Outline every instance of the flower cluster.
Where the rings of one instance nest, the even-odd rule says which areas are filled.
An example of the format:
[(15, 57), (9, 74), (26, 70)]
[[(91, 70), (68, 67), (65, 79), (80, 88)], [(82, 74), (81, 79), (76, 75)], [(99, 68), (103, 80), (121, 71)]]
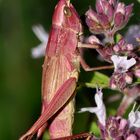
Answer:
[(126, 84), (131, 84), (132, 82), (132, 74), (129, 72), (128, 71), (129, 68), (136, 64), (136, 60), (134, 58), (130, 58), (132, 59), (127, 60), (127, 56), (121, 56), (113, 55), (111, 58), (112, 62), (113, 60), (114, 66), (114, 72), (111, 78), (110, 82), (111, 88), (116, 89), (114, 88), (118, 88), (122, 90), (126, 87)]
[(96, 13), (93, 9), (89, 8), (89, 9), (86, 13), (86, 22), (89, 27), (90, 31), (94, 33), (101, 34), (101, 33), (105, 34), (106, 37), (112, 38), (114, 36), (115, 32), (123, 28), (127, 23), (131, 15), (133, 4), (127, 6), (126, 7), (124, 3), (116, 1), (117, 0), (96, 0)]
[(128, 116), (128, 120), (123, 118), (119, 116), (111, 116), (107, 118), (106, 117), (106, 109), (104, 104), (103, 101), (102, 95), (103, 95), (102, 91), (97, 89), (97, 93), (95, 95), (95, 101), (97, 105), (97, 107), (93, 107), (81, 108), (81, 111), (80, 109), (79, 113), (88, 111), (88, 112), (96, 114), (99, 121), (99, 126), (98, 124), (101, 133), (101, 137), (100, 138), (104, 140), (112, 140), (110, 139), (117, 140), (136, 140), (140, 139), (140, 110), (139, 112), (140, 105), (135, 112), (135, 108), (136, 104), (134, 104), (134, 106), (132, 110), (129, 114)]
[(140, 76), (140, 58), (137, 53), (136, 50), (135, 44), (127, 43), (125, 39), (121, 35), (121, 38), (115, 42), (114, 40), (115, 34), (116, 32), (124, 27), (132, 14), (132, 10), (133, 4), (127, 6), (126, 7), (124, 3), (114, 0), (96, 0), (96, 11), (95, 11), (90, 7), (88, 11), (86, 13), (86, 22), (88, 26), (90, 31), (95, 34), (104, 34), (106, 38), (102, 41), (101, 41), (94, 35), (90, 36), (88, 39), (88, 43), (93, 44), (98, 44), (100, 48), (96, 49), (100, 56), (106, 61), (114, 64), (114, 71), (110, 79), (110, 87), (113, 89), (118, 89), (122, 91), (133, 82), (133, 77), (139, 78)]
[(118, 43), (113, 46), (113, 50), (115, 54), (119, 54), (120, 56), (120, 54), (127, 55), (131, 54), (134, 49), (134, 46), (132, 44), (128, 44), (125, 40), (124, 38), (121, 38)]
[(98, 44), (101, 46), (97, 49), (96, 49), (97, 51), (103, 59), (104, 60), (110, 63), (113, 63), (114, 65), (114, 72), (111, 77), (110, 82), (110, 87), (113, 89), (118, 89), (122, 91), (127, 85), (127, 84), (131, 84), (133, 80), (133, 76), (140, 77), (140, 57), (135, 52), (134, 45), (132, 44), (127, 43), (124, 38), (121, 38), (118, 42), (118, 43), (107, 46), (102, 43), (96, 36), (93, 35), (88, 38), (88, 43), (93, 44)]
[(125, 119), (121, 117), (117, 116), (116, 117), (112, 116), (108, 118), (106, 122), (106, 126), (104, 128), (101, 124), (100, 127), (102, 138), (104, 140), (109, 140), (113, 139), (114, 140), (136, 140), (140, 139), (140, 127), (135, 129), (131, 129), (129, 126), (129, 124), (128, 120)]

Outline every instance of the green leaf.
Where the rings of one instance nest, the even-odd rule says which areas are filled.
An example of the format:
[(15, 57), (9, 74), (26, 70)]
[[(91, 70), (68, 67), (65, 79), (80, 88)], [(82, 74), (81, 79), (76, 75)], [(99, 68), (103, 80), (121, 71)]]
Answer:
[(116, 33), (115, 40), (117, 44), (119, 41), (122, 37), (122, 35), (118, 33), (117, 35)]
[(107, 114), (114, 116), (116, 113), (116, 109), (114, 108), (109, 108), (108, 112), (110, 112)]
[(85, 82), (85, 86), (92, 88), (96, 88), (98, 86), (104, 88), (109, 86), (109, 77), (102, 73), (98, 72), (94, 72), (92, 76), (90, 81), (89, 82)]
[(100, 130), (96, 123), (94, 122), (92, 122), (90, 128), (90, 132), (92, 132), (97, 136), (101, 135), (100, 134)]
[(47, 132), (46, 130), (43, 136), (43, 140), (49, 140), (50, 138), (48, 130)]
[(137, 78), (135, 82), (134, 81), (133, 85), (138, 84), (140, 84), (140, 78)]
[(137, 82), (140, 82), (140, 78), (139, 79), (138, 77)]

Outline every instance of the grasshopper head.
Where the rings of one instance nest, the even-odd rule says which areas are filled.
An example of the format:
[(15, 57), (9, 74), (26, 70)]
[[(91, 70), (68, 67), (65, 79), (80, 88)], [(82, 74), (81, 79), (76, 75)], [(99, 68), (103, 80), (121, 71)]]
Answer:
[(70, 0), (59, 0), (59, 1), (55, 8), (55, 12), (54, 12), (52, 24), (53, 24), (64, 27), (65, 28), (72, 30), (78, 33), (81, 33), (82, 31), (82, 27), (79, 16), (78, 15), (75, 9), (71, 3), (70, 4)]

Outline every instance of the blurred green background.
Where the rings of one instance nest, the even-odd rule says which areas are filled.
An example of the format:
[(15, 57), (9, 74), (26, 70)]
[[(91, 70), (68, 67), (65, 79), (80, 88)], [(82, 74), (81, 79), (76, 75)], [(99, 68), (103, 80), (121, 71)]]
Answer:
[[(31, 29), (33, 25), (42, 24), (48, 33), (51, 26), (51, 19), (53, 12), (55, 6), (58, 0), (0, 0), (0, 140), (15, 140), (29, 128), (38, 117), (40, 113), (41, 103), (40, 90), (41, 92), (41, 81), (43, 58), (39, 59), (35, 59), (31, 58), (31, 48), (34, 47), (40, 43), (34, 34)], [(74, 133), (78, 133), (82, 131), (89, 130), (89, 120), (85, 118), (94, 116), (87, 113), (82, 115), (76, 113), (76, 119), (74, 127)], [(87, 10), (89, 5), (94, 6), (94, 0), (71, 0), (80, 15), (84, 15), (85, 11)], [(83, 89), (77, 96), (77, 101), (78, 107), (84, 107), (85, 104), (91, 106), (89, 100), (90, 96), (90, 92), (94, 92), (91, 90), (87, 90)], [(139, 24), (140, 20), (140, 14), (139, 10), (140, 6), (137, 1), (129, 0), (125, 0), (126, 4), (130, 3), (135, 2), (134, 11), (133, 11), (135, 15), (130, 19), (129, 25), (134, 24)], [(126, 31), (128, 26), (127, 27), (122, 31)], [(87, 95), (83, 95), (86, 91)]]

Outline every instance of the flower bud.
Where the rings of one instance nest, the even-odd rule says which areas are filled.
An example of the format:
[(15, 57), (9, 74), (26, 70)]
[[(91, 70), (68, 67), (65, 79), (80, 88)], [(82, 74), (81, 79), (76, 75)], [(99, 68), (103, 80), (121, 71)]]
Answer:
[(86, 21), (86, 22), (89, 27), (91, 31), (92, 32), (97, 33), (101, 33), (103, 31), (103, 27), (99, 24), (99, 19), (98, 21), (99, 18), (96, 12), (90, 8), (86, 13), (85, 15), (87, 16)]
[(132, 51), (134, 48), (135, 47), (131, 44), (127, 44), (127, 46), (126, 47), (128, 51)]
[(128, 121), (125, 119), (121, 119), (119, 126), (119, 130), (121, 130), (125, 129), (126, 125), (127, 127)]
[(96, 10), (99, 14), (103, 14), (107, 16), (109, 21), (111, 21), (113, 17), (114, 12), (113, 9), (112, 5), (107, 1), (105, 0), (96, 0)]
[(117, 8), (115, 14), (114, 20), (115, 26), (116, 27), (120, 29), (126, 25), (130, 17), (132, 12), (133, 4), (129, 5), (125, 7), (124, 3), (118, 3)]
[(127, 23), (132, 13), (133, 5), (133, 4), (126, 6), (125, 9), (125, 25)]
[(92, 20), (96, 23), (99, 23), (98, 18), (98, 16), (96, 12), (90, 8), (89, 9), (86, 13), (85, 15), (88, 16), (86, 17)]
[(133, 80), (132, 77), (127, 74), (126, 73), (125, 78), (127, 84), (131, 84)]
[(118, 13), (122, 13), (120, 14), (125, 15), (125, 4), (120, 2), (121, 3), (118, 3), (115, 14)]
[(126, 43), (124, 39), (125, 38), (121, 38), (118, 43), (119, 46), (121, 47), (125, 45)]
[(101, 25), (104, 29), (109, 29), (110, 28), (110, 24), (108, 18), (105, 14), (100, 14), (99, 16), (98, 14), (98, 19)]
[(110, 88), (113, 89), (117, 89), (117, 86), (115, 81), (113, 77), (111, 77), (110, 82)]
[(96, 0), (96, 11), (99, 13), (104, 13), (104, 9), (102, 8), (104, 8), (103, 4), (103, 0)]
[(137, 140), (137, 138), (134, 134), (130, 134), (127, 138), (126, 140)]
[(114, 19), (114, 20), (115, 27), (119, 28), (118, 27), (120, 28), (122, 26), (124, 19), (124, 15), (123, 14), (119, 12), (120, 13), (116, 13)]
[(116, 4), (116, 0), (109, 0), (110, 5), (114, 5), (113, 6)]
[(114, 52), (116, 52), (116, 53), (120, 51), (120, 48), (118, 44), (116, 44), (113, 48)]
[(121, 27), (123, 23), (125, 16), (124, 18), (125, 14), (125, 7), (124, 3), (118, 3), (115, 14), (114, 19), (115, 28), (116, 27)]
[(120, 39), (118, 43), (114, 46), (113, 47), (114, 52), (117, 53), (124, 54), (125, 55), (127, 53), (131, 53), (131, 52), (134, 48), (135, 47), (131, 44), (128, 44), (124, 39), (123, 37), (122, 39)]
[(136, 71), (134, 73), (136, 77), (140, 78), (140, 69), (136, 69), (138, 70), (134, 70)]
[(88, 36), (87, 42), (91, 44), (98, 44), (102, 45), (102, 44), (98, 38), (96, 36), (92, 35), (89, 37)]

